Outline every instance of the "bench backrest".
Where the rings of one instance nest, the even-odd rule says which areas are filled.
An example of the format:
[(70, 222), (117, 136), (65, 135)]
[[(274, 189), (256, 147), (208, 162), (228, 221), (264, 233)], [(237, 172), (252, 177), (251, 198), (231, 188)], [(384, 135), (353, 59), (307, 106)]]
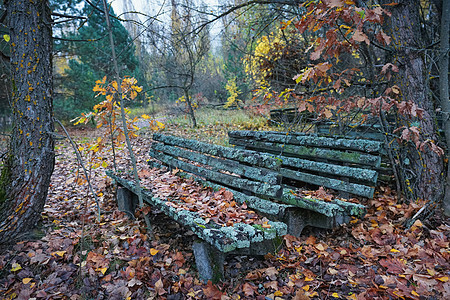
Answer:
[(288, 184), (293, 181), (300, 181), (370, 198), (373, 197), (374, 189), (378, 176), (377, 172), (370, 168), (379, 168), (381, 161), (380, 153), (383, 148), (383, 144), (377, 141), (322, 137), (314, 135), (298, 133), (275, 132), (271, 131), (264, 132), (248, 131), (229, 131), (229, 143), (244, 148), (272, 154), (283, 162), (279, 172), (283, 177), (283, 183)]
[(282, 196), (281, 176), (279, 172), (281, 165), (281, 161), (266, 154), (248, 150), (243, 150), (209, 144), (193, 140), (158, 134), (154, 134), (150, 155), (169, 167), (178, 168), (206, 179), (211, 182), (227, 186), (242, 192), (256, 195), (260, 195), (278, 198)]

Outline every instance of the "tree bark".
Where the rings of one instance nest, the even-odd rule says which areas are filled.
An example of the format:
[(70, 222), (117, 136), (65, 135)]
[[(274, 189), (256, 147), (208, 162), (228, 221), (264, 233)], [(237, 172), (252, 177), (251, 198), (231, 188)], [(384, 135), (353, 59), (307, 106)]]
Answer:
[[(439, 62), (440, 72), (440, 96), (443, 113), (444, 129), (447, 146), (447, 157), (449, 157), (450, 151), (450, 110), (449, 87), (449, 80), (448, 76), (449, 70), (449, 53), (450, 7), (450, 1), (443, 1), (442, 5), (441, 24), (440, 47), (440, 58)], [(445, 193), (443, 201), (443, 208), (445, 216), (450, 216), (450, 163), (447, 161), (447, 173), (445, 187)]]
[[(422, 120), (412, 120), (419, 123), (419, 127), (423, 140), (430, 139), (437, 142), (437, 129), (434, 121), (435, 117), (433, 102), (427, 90), (426, 78), (427, 77), (424, 58), (422, 49), (424, 48), (419, 17), (419, 10), (420, 6), (417, 1), (409, 0), (403, 0), (391, 8), (392, 15), (388, 22), (388, 32), (392, 38), (392, 47), (394, 47), (394, 63), (399, 67), (399, 71), (393, 78), (394, 84), (397, 84), (401, 89), (403, 101), (412, 101), (425, 111), (424, 116)], [(422, 152), (410, 147), (408, 151), (410, 166), (413, 174), (409, 180), (411, 193), (410, 200), (415, 200), (419, 198), (436, 201), (442, 196), (443, 190), (443, 158), (429, 149), (428, 147)], [(385, 0), (385, 4), (392, 1)]]
[(10, 31), (11, 63), (13, 83), (13, 92), (11, 105), (13, 113), (13, 128), (8, 159), (3, 168), (1, 177), (2, 197), (0, 201), (0, 244), (6, 244), (23, 237), (32, 230), (40, 219), (47, 195), (51, 177), (54, 167), (53, 111), (52, 102), (52, 44), (51, 13), (48, 1), (44, 0), (29, 1), (11, 0), (6, 2), (8, 24)]

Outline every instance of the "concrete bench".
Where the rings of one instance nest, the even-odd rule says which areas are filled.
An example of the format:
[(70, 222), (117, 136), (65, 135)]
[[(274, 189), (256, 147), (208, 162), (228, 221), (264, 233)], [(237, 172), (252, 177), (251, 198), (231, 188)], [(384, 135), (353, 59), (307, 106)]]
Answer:
[[(161, 199), (155, 196), (148, 190), (144, 188), (142, 191), (144, 201), (151, 206), (156, 207), (181, 225), (187, 227), (200, 239), (194, 243), (193, 250), (196, 263), (200, 278), (206, 281), (211, 279), (214, 283), (223, 278), (223, 266), (226, 255), (232, 254), (247, 255), (264, 255), (270, 253), (274, 253), (282, 243), (282, 236), (287, 233), (287, 225), (280, 222), (267, 221), (271, 228), (264, 228), (258, 225), (251, 225), (243, 223), (236, 223), (231, 226), (221, 226), (212, 222), (207, 222), (203, 219), (195, 212), (184, 210), (180, 210), (168, 204), (166, 199)], [(107, 175), (111, 177), (119, 186), (117, 194), (118, 207), (122, 211), (129, 213), (133, 213), (138, 204), (137, 190), (135, 182), (116, 175), (110, 171), (106, 171)]]
[(157, 167), (167, 166), (171, 168), (177, 168), (184, 171), (178, 174), (192, 178), (215, 189), (226, 188), (232, 192), (237, 202), (241, 203), (245, 202), (248, 207), (271, 219), (278, 220), (288, 225), (287, 232), (292, 235), (299, 236), (305, 226), (310, 226), (329, 229), (349, 221), (352, 216), (362, 216), (365, 212), (365, 207), (361, 205), (337, 200), (328, 202), (313, 198), (306, 198), (298, 197), (288, 186), (282, 185), (283, 173), (283, 160), (270, 154), (251, 150), (239, 149), (208, 144), (193, 140), (159, 134), (155, 134), (153, 138), (154, 142), (150, 154), (159, 162), (148, 162)]

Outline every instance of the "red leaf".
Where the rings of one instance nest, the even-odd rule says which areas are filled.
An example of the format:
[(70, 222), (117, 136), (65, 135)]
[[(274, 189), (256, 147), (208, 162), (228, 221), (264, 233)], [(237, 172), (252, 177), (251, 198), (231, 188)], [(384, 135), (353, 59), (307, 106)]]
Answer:
[(395, 274), (402, 274), (404, 271), (404, 265), (400, 260), (396, 259), (383, 259), (378, 263), (384, 267), (386, 268), (388, 273)]

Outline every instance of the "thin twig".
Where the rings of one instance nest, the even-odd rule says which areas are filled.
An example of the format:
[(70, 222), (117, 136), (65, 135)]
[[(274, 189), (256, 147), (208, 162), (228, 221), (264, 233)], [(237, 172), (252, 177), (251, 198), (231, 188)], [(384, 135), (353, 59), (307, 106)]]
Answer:
[[(137, 164), (129, 137), (127, 125), (125, 115), (125, 109), (122, 100), (120, 103), (123, 130), (125, 137), (128, 150), (132, 164), (134, 177), (136, 184), (137, 195), (139, 200), (139, 205), (141, 209), (144, 205), (140, 181), (137, 170)], [(114, 66), (116, 80), (118, 88), (118, 94), (120, 95), (120, 99), (123, 100), (122, 93), (121, 83), (119, 71), (115, 49), (114, 42), (111, 25), (110, 21), (109, 16), (108, 6), (106, 0), (103, 0), (104, 12), (105, 17), (109, 34), (110, 43), (112, 54), (112, 58)], [(148, 232), (150, 237), (153, 238), (153, 230), (149, 219), (147, 215), (143, 214), (147, 227)]]
[(84, 172), (85, 177), (89, 187), (90, 191), (94, 197), (97, 207), (98, 211), (98, 215), (97, 217), (99, 223), (101, 220), (100, 209), (100, 205), (99, 200), (91, 184), (90, 178), (84, 165), (83, 162), (81, 155), (79, 152), (78, 148), (69, 134), (62, 123), (58, 120), (54, 119), (56, 123), (58, 123), (61, 127), (65, 133), (75, 151), (78, 160)]

